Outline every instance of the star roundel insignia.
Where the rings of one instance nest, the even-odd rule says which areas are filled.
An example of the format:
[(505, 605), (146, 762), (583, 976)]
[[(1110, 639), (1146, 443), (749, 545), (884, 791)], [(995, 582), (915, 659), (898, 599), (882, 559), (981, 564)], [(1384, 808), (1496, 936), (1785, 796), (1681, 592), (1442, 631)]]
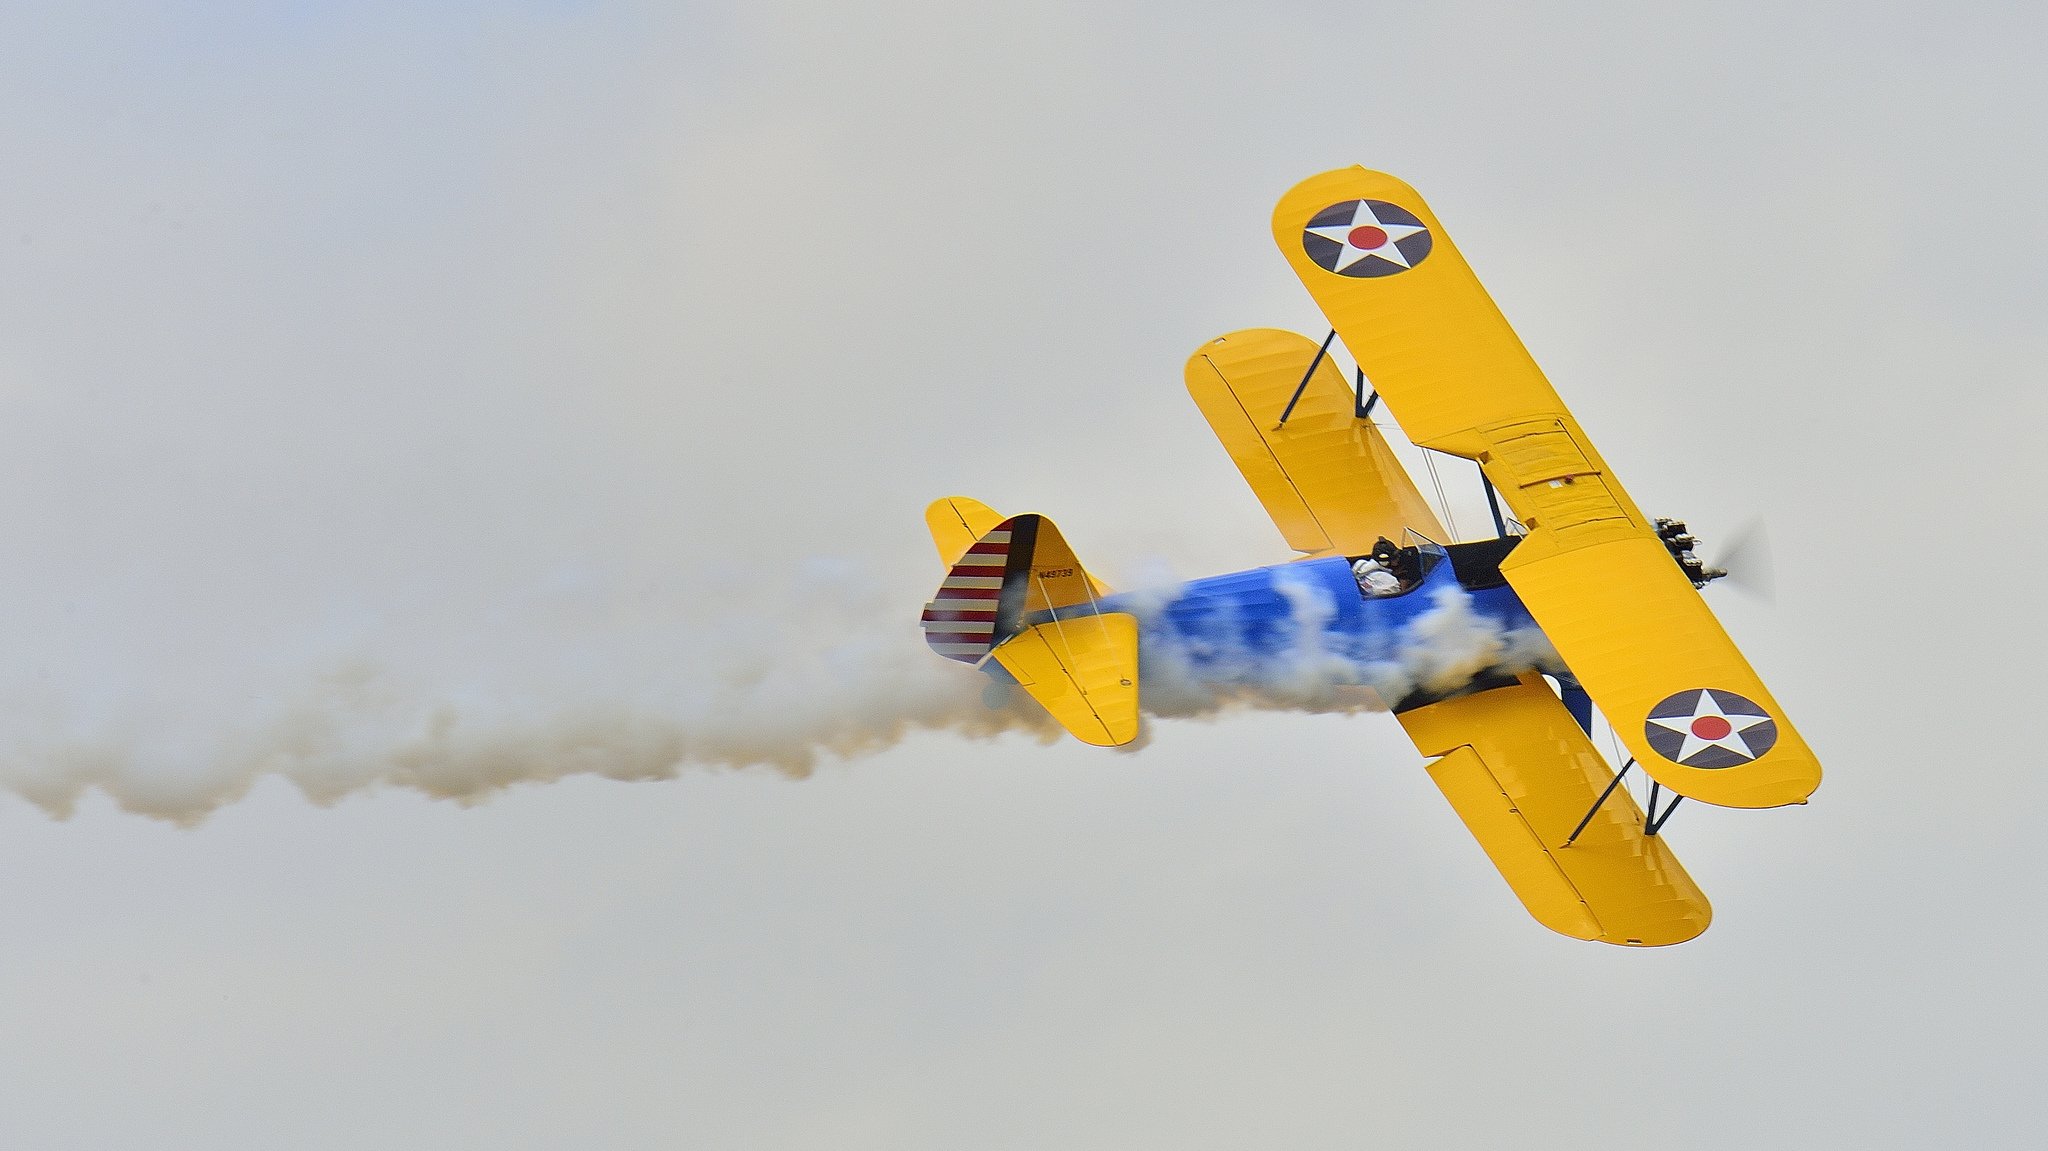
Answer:
[(1766, 709), (1737, 693), (1716, 689), (1691, 689), (1672, 695), (1651, 709), (1645, 722), (1645, 735), (1651, 747), (1660, 755), (1686, 767), (1718, 769), (1746, 764), (1766, 754), (1777, 743), (1777, 725)]
[(1322, 269), (1349, 277), (1380, 277), (1409, 270), (1428, 256), (1433, 244), (1431, 233), (1419, 218), (1405, 208), (1383, 201), (1361, 199), (1337, 203), (1321, 211), (1306, 224), (1302, 241), (1306, 254)]

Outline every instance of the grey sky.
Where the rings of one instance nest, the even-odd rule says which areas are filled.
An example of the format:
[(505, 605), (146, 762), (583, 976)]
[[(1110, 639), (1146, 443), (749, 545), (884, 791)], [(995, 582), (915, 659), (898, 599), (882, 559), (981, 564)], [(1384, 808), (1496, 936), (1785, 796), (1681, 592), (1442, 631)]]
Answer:
[(616, 5), (62, 5), (0, 16), (0, 538), (0, 767), (26, 780), (54, 747), (124, 748), (168, 788), (205, 771), (338, 663), (369, 658), (418, 691), (506, 724), (561, 706), (658, 702), (725, 616), (772, 611), (830, 555), (912, 621), (937, 576), (919, 511), (942, 493), (1050, 515), (1111, 580), (1153, 562), (1195, 575), (1283, 559), (1284, 547), (1180, 388), (1185, 355), (1232, 327), (1323, 329), (1267, 234), (1272, 202), (1298, 178), (1349, 162), (1395, 171), (1423, 191), (1638, 502), (1715, 538), (1763, 514), (1779, 561), (1774, 608), (1716, 589), (1713, 601), (1830, 772), (1811, 807), (1762, 814), (1681, 808), (1669, 835), (1718, 912), (1700, 941), (1656, 953), (1611, 950), (1550, 935), (1523, 915), (1387, 717), (1250, 716), (1161, 726), (1140, 754), (928, 735), (794, 782), (770, 772), (701, 772), (654, 784), (571, 779), (466, 808), (393, 789), (319, 808), (276, 779), (189, 831), (88, 799), (68, 822), (0, 796), (0, 1143), (31, 1148), (930, 1148), (1561, 1147), (1624, 1138), (1677, 1147), (2032, 1147), (2043, 1138), (2040, 831), (2038, 517), (2048, 226), (2040, 208), (2048, 18), (2029, 6), (1277, 5)]

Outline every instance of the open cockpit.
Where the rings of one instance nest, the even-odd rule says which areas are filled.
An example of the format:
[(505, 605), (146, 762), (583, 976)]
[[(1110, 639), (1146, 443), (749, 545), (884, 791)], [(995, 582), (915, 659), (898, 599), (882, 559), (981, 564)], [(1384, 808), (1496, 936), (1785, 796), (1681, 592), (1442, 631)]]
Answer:
[(1448, 562), (1459, 585), (1471, 591), (1503, 587), (1507, 582), (1500, 569), (1502, 563), (1523, 537), (1512, 536), (1443, 545), (1408, 534), (1406, 538), (1415, 541), (1402, 547), (1381, 536), (1370, 553), (1347, 558), (1362, 596), (1369, 599), (1391, 598), (1418, 590), (1440, 563)]

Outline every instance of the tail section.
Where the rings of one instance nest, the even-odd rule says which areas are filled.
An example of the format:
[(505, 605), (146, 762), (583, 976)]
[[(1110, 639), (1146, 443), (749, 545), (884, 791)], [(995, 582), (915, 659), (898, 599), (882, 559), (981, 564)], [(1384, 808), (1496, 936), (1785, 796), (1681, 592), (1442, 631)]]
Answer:
[(1071, 733), (1086, 743), (1109, 746), (1131, 742), (1138, 733), (1137, 623), (1129, 614), (1100, 612), (1096, 602), (1105, 590), (1084, 570), (1056, 526), (1043, 516), (1028, 514), (988, 522), (995, 514), (979, 503), (958, 497), (936, 501), (926, 512), (937, 548), (952, 566), (921, 620), (928, 644), (941, 656), (980, 667), (991, 657)]
[(1034, 626), (996, 647), (993, 658), (1065, 729), (1083, 742), (1101, 747), (1130, 743), (1139, 734), (1139, 698), (1137, 672), (1138, 630), (1136, 618), (1128, 613), (1104, 613), (1052, 621)]
[[(970, 538), (952, 557), (948, 574), (923, 614), (922, 625), (928, 643), (940, 656), (979, 666), (1000, 640), (1017, 630), (1022, 584), (1011, 577), (1014, 530), (1009, 521), (998, 520), (996, 525)], [(949, 551), (965, 529), (949, 519), (954, 501), (940, 500), (928, 508), (927, 519), (942, 557)], [(1004, 618), (1004, 589), (1011, 584), (1017, 585), (1008, 619)], [(984, 506), (967, 501), (975, 509), (987, 510)], [(1021, 554), (1029, 556), (1028, 546)]]
[(999, 525), (1003, 517), (984, 504), (970, 498), (954, 496), (934, 501), (926, 510), (925, 518), (942, 562), (950, 567), (958, 563), (972, 545)]

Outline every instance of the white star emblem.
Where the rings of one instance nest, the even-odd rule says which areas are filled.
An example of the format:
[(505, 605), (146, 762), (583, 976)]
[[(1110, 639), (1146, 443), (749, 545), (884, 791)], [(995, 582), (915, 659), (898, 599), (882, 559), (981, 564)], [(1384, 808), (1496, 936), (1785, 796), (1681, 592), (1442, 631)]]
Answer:
[(1342, 247), (1332, 271), (1341, 272), (1366, 258), (1376, 256), (1405, 268), (1414, 266), (1398, 247), (1398, 242), (1428, 229), (1418, 225), (1384, 222), (1374, 213), (1370, 202), (1361, 200), (1357, 203), (1351, 222), (1306, 228), (1305, 232), (1337, 243)]
[(1773, 721), (1769, 715), (1745, 713), (1739, 709), (1724, 709), (1716, 700), (1713, 692), (1701, 689), (1691, 715), (1649, 717), (1646, 722), (1684, 735), (1683, 744), (1673, 759), (1682, 765), (1707, 748), (1718, 747), (1749, 761), (1757, 757), (1741, 737), (1743, 733), (1759, 725)]

